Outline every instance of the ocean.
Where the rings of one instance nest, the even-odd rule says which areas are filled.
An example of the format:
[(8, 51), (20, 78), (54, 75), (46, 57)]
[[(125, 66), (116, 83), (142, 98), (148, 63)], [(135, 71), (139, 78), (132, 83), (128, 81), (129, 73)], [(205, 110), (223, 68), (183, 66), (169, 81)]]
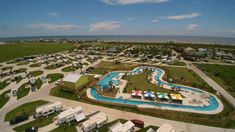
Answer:
[(215, 44), (234, 45), (235, 45), (235, 38), (217, 37), (212, 37), (194, 36), (144, 36), (130, 35), (126, 36), (122, 35), (124, 36), (45, 36), (27, 37), (20, 37), (4, 38), (0, 38), (0, 41), (7, 41), (26, 40), (37, 40), (41, 39), (54, 40), (64, 39), (71, 40), (95, 40), (114, 41), (126, 41), (145, 42), (167, 42), (171, 41), (175, 42), (192, 43), (196, 43)]

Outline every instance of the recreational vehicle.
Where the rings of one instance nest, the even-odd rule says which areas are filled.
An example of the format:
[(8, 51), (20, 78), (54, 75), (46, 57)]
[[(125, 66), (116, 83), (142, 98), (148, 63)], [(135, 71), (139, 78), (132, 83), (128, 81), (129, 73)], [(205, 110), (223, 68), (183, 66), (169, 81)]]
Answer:
[(81, 107), (78, 107), (74, 108), (70, 108), (65, 111), (61, 112), (57, 117), (57, 121), (56, 124), (61, 125), (59, 124), (66, 123), (70, 122), (76, 119), (74, 118), (81, 113), (82, 113), (82, 108)]
[(84, 132), (88, 132), (96, 128), (99, 128), (106, 124), (108, 122), (108, 118), (106, 114), (102, 112), (98, 112), (100, 113), (97, 113), (89, 118), (90, 119), (82, 123), (82, 131)]
[(44, 117), (54, 113), (62, 110), (63, 106), (62, 106), (61, 102), (54, 102), (56, 103), (52, 103), (41, 106), (37, 108), (36, 109), (35, 116), (36, 118), (40, 117)]

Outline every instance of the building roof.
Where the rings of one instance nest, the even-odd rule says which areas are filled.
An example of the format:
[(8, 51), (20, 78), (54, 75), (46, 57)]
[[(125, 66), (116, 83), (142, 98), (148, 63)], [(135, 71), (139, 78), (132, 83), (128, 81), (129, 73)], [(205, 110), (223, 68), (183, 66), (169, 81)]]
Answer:
[(127, 122), (123, 124), (119, 121), (119, 122), (116, 123), (109, 128), (111, 132), (129, 132), (127, 131), (134, 127), (134, 125), (131, 121), (127, 121)]
[(175, 132), (176, 131), (170, 124), (166, 123), (162, 125), (161, 124), (160, 128), (158, 128), (157, 132)]
[(73, 108), (70, 108), (65, 111), (61, 112), (58, 116), (58, 119), (63, 118), (75, 113), (82, 111), (82, 107), (77, 107)]
[(75, 118), (77, 122), (79, 122), (85, 119), (86, 118), (84, 114), (82, 113), (81, 113), (77, 115), (76, 114)]
[(62, 106), (62, 105), (60, 101), (58, 101), (58, 102), (46, 104), (38, 107), (36, 108), (36, 112), (42, 112), (47, 111), (47, 110), (57, 106)]
[(95, 123), (99, 124), (99, 123), (104, 121), (107, 120), (107, 117), (105, 113), (101, 112), (97, 113), (89, 118), (90, 119), (82, 123), (82, 126), (85, 128), (90, 126), (91, 125), (95, 124)]
[(68, 74), (63, 80), (63, 81), (75, 83), (80, 79), (82, 75), (78, 74)]

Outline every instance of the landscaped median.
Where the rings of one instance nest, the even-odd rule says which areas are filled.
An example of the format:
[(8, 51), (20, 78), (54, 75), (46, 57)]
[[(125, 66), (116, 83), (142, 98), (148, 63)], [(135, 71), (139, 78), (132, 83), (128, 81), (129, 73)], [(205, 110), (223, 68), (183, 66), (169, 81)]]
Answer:
[(39, 70), (37, 71), (32, 71), (28, 73), (33, 77), (36, 77), (42, 75), (43, 73), (43, 71)]
[(50, 81), (47, 82), (52, 83), (62, 78), (63, 78), (63, 74), (57, 73), (52, 73), (54, 74), (49, 74), (45, 77)]
[(0, 95), (0, 109), (7, 103), (10, 98), (11, 97), (6, 94), (10, 94), (11, 90), (8, 90), (4, 92)]
[(18, 88), (17, 95), (17, 99), (23, 98), (24, 97), (28, 95), (30, 90), (30, 86), (29, 83), (25, 83), (23, 84)]
[(40, 100), (36, 100), (38, 101), (34, 101), (32, 102), (26, 103), (15, 108), (9, 112), (5, 115), (4, 121), (9, 121), (16, 116), (21, 115), (23, 113), (27, 113), (28, 116), (32, 116), (35, 110), (38, 106), (43, 105), (49, 103), (48, 101)]

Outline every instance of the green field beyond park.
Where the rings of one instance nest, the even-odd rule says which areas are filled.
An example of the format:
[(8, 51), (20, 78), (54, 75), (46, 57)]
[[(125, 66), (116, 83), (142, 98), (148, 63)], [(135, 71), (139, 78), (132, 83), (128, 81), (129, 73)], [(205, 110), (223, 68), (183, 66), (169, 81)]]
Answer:
[(235, 80), (234, 82), (235, 76), (235, 66), (225, 65), (208, 64), (202, 64), (198, 66), (210, 77), (215, 81), (222, 87), (227, 91), (234, 97), (235, 97)]
[(57, 52), (70, 50), (73, 46), (72, 44), (64, 44), (46, 43), (38, 43), (34, 42), (36, 43), (28, 43), (14, 44), (10, 44), (0, 45), (0, 62), (8, 61), (13, 59), (15, 58), (27, 56), (44, 53), (52, 53)]

